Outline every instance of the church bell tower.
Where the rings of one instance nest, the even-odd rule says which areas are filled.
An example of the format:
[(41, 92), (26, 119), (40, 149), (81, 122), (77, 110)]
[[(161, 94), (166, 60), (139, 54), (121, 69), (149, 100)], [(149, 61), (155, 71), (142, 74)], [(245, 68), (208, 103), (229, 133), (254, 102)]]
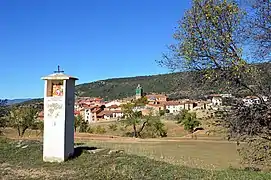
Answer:
[(139, 83), (136, 89), (136, 99), (138, 99), (142, 98), (143, 94), (143, 89), (140, 85)]

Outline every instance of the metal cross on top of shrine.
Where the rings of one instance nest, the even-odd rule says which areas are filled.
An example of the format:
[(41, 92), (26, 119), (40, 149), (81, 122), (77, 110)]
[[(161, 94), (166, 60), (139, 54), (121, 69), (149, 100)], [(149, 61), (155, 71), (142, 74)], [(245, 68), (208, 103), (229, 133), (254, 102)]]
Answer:
[(54, 73), (64, 73), (63, 69), (61, 72), (60, 67), (58, 64), (58, 68), (56, 72), (55, 70)]

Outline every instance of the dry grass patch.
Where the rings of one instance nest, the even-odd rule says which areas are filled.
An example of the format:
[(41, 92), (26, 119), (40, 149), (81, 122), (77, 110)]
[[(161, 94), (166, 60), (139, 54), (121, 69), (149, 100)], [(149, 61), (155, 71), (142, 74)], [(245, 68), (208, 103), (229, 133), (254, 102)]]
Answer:
[(228, 142), (210, 141), (205, 141), (201, 142), (196, 140), (185, 141), (174, 141), (170, 142), (162, 141), (141, 141), (131, 142), (125, 141), (121, 142), (103, 141), (91, 140), (93, 141), (87, 141), (87, 145), (108, 148), (119, 149), (123, 149), (126, 153), (132, 154), (149, 157), (150, 158), (167, 162), (173, 164), (182, 165), (195, 168), (214, 169), (223, 169), (227, 168), (231, 166), (236, 168), (240, 167), (239, 160), (240, 160), (236, 150), (236, 144)]
[[(9, 140), (5, 141), (0, 139), (0, 163), (1, 167), (0, 172), (0, 177), (3, 179), (10, 179), (14, 180), (19, 179), (81, 179), (92, 179), (99, 180), (114, 179), (129, 180), (133, 179), (137, 180), (144, 179), (167, 180), (176, 179), (189, 179), (193, 180), (206, 179), (239, 179), (237, 180), (271, 179), (271, 174), (265, 173), (246, 171), (229, 169), (220, 171), (214, 170), (206, 170), (170, 164), (162, 161), (158, 161), (145, 157), (125, 153), (108, 153), (108, 151), (102, 151), (94, 154), (84, 150), (77, 158), (61, 163), (44, 163), (42, 160), (42, 145), (40, 142), (26, 141), (19, 142), (27, 145), (27, 148), (17, 147), (18, 142)], [(158, 142), (146, 143), (156, 149), (159, 145), (160, 146)], [(134, 147), (139, 147), (136, 145), (141, 145), (145, 143), (136, 144), (130, 145), (130, 149)], [(90, 143), (94, 146), (94, 141)], [(168, 145), (171, 147), (174, 145)]]

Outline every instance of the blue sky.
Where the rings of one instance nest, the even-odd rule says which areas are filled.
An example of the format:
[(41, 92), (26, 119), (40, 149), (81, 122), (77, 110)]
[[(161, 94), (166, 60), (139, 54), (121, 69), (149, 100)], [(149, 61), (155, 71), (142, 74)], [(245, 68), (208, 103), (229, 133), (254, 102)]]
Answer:
[(65, 73), (75, 76), (79, 78), (77, 84), (110, 78), (165, 73), (169, 70), (159, 67), (154, 60), (160, 59), (162, 52), (167, 50), (166, 45), (173, 42), (172, 35), (179, 19), (183, 16), (184, 12), (192, 3), (188, 0), (113, 0), (44, 0), (40, 1), (34, 0), (7, 0), (5, 1), (0, 1), (0, 22), (1, 26), (0, 31), (1, 38), (0, 43), (0, 61), (1, 65), (0, 74), (1, 78), (0, 89), (0, 98), (14, 98), (43, 97), (43, 82), (40, 78), (45, 75), (51, 74), (56, 68), (58, 64), (64, 69)]

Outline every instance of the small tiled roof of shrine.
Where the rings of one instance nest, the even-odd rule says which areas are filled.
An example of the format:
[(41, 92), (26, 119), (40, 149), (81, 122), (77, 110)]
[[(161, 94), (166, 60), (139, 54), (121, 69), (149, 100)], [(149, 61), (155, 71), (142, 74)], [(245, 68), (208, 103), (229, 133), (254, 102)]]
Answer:
[(78, 80), (78, 78), (71, 76), (68, 75), (63, 73), (54, 73), (49, 75), (41, 78), (44, 80), (66, 80), (71, 79)]

